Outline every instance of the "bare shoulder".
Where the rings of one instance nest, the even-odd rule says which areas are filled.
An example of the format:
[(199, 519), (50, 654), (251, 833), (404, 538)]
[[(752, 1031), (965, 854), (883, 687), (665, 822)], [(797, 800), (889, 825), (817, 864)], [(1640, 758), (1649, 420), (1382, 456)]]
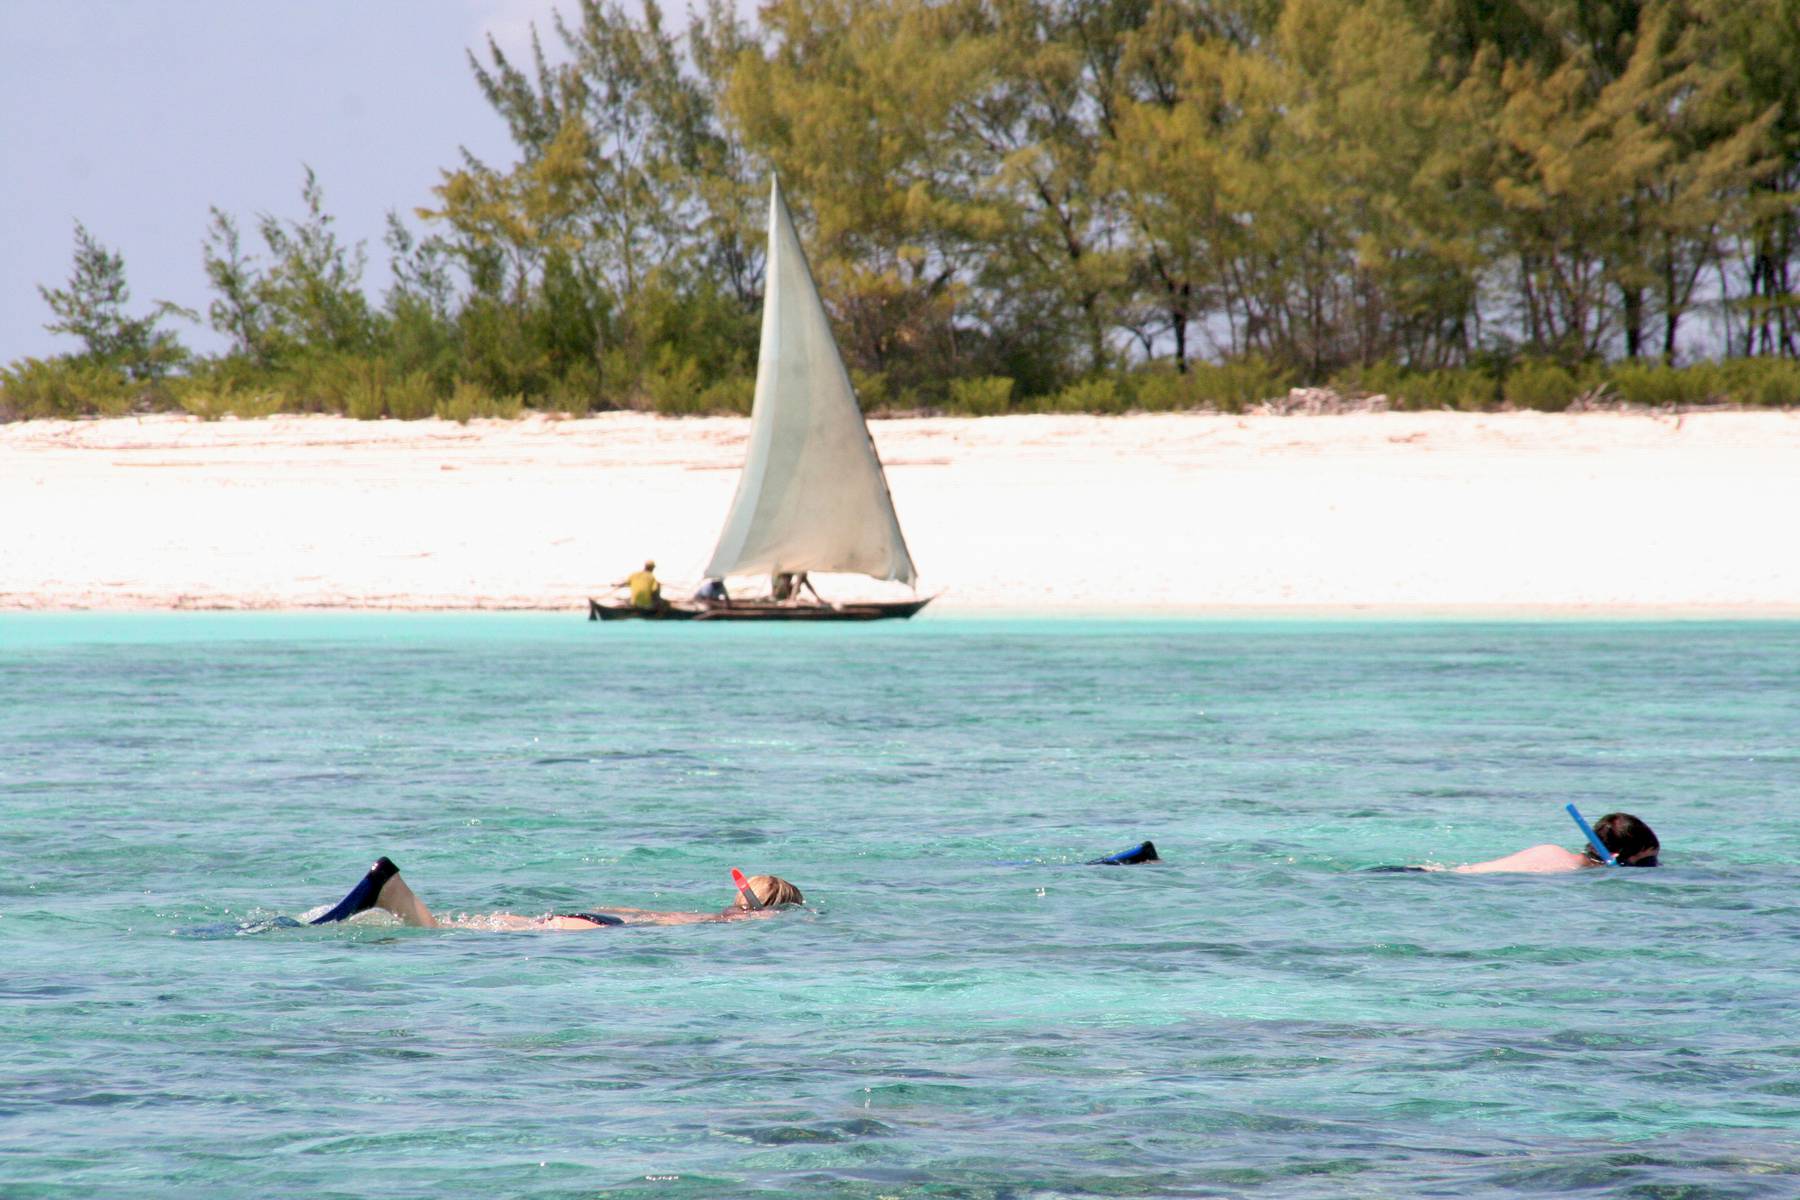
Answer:
[(1588, 866), (1588, 860), (1582, 855), (1553, 844), (1543, 844), (1526, 849), (1499, 859), (1456, 867), (1459, 873), (1553, 873), (1579, 870)]

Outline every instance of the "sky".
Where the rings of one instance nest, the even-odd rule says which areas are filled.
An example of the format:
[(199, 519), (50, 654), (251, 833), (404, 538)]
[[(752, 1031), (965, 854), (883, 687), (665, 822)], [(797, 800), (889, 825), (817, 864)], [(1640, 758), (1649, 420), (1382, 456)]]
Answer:
[[(134, 317), (164, 299), (204, 313), (210, 299), (201, 256), (211, 205), (235, 215), (252, 248), (256, 216), (299, 217), (304, 167), (315, 169), (341, 238), (368, 243), (367, 290), (378, 300), (388, 279), (382, 236), (390, 208), (420, 227), (411, 210), (430, 203), (442, 170), (459, 164), (461, 146), (495, 166), (515, 161), (511, 141), (473, 82), (465, 54), (491, 36), (508, 51), (526, 51), (534, 20), (547, 31), (554, 0), (0, 0), (0, 335), (0, 363), (79, 350), (79, 340), (43, 329), (52, 318), (36, 287), (65, 287), (72, 265), (75, 221), (124, 259)], [(225, 344), (208, 326), (177, 321), (172, 327), (189, 347), (212, 353)], [(685, 9), (670, 4), (670, 24), (685, 26)]]

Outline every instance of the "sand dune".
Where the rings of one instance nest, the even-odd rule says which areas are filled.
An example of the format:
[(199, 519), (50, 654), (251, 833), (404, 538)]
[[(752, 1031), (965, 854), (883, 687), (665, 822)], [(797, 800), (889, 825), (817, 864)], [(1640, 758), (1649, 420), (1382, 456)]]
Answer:
[[(872, 427), (925, 591), (943, 593), (933, 611), (1557, 611), (1800, 614), (1800, 559), (1792, 522), (1800, 507), (1800, 413), (1717, 413), (1687, 415), (1386, 413), (1331, 416), (1041, 416), (877, 421)], [(580, 420), (394, 423), (294, 416), (213, 423), (178, 417), (0, 425), (0, 609), (287, 608), (582, 609), (585, 600), (653, 555), (672, 591), (696, 581), (731, 501), (748, 422), (615, 414)], [(888, 594), (882, 587), (851, 578), (820, 581), (827, 596)]]

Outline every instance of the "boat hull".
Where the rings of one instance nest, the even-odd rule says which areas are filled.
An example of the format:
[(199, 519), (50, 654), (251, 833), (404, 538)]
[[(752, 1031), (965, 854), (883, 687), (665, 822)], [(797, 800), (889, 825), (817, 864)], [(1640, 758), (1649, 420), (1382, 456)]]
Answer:
[(863, 621), (910, 618), (930, 602), (931, 597), (901, 601), (848, 603), (839, 605), (800, 604), (760, 600), (736, 600), (723, 603), (677, 601), (653, 610), (637, 608), (627, 603), (605, 603), (589, 598), (589, 621), (640, 620), (724, 621)]

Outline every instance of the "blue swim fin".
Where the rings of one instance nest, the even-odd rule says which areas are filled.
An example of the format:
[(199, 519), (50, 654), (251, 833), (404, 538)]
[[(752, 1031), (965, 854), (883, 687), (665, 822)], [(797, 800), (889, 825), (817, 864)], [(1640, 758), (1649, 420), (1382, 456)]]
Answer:
[(1131, 865), (1161, 861), (1152, 841), (1146, 841), (1138, 845), (1111, 855), (1089, 861), (1084, 865)]
[(379, 893), (388, 880), (398, 874), (398, 867), (385, 855), (373, 864), (365, 876), (333, 909), (309, 923), (316, 925), (345, 920), (377, 905)]

